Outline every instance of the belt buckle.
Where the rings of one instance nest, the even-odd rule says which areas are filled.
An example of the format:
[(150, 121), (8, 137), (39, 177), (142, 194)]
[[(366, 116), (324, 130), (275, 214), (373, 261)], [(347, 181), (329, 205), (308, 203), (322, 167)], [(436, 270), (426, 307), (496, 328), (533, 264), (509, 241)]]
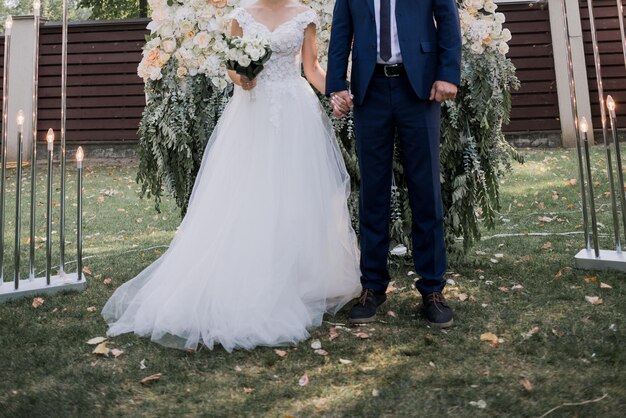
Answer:
[(401, 74), (398, 73), (394, 74), (389, 74), (388, 71), (389, 68), (397, 68), (400, 66), (397, 64), (387, 64), (383, 66), (384, 70), (384, 75), (389, 78), (396, 77), (397, 77)]

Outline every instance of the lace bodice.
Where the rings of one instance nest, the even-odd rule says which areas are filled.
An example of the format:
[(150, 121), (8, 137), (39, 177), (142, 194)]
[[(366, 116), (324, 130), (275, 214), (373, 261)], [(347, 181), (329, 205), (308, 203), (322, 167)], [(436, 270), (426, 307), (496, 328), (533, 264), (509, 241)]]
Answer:
[(231, 19), (236, 19), (243, 30), (244, 36), (249, 37), (259, 36), (270, 41), (273, 54), (258, 78), (258, 82), (271, 81), (282, 81), (301, 76), (301, 51), (304, 38), (304, 32), (308, 25), (312, 23), (317, 24), (318, 18), (315, 12), (311, 9), (300, 13), (277, 27), (272, 31), (263, 24), (259, 22), (244, 8), (236, 8), (231, 15)]

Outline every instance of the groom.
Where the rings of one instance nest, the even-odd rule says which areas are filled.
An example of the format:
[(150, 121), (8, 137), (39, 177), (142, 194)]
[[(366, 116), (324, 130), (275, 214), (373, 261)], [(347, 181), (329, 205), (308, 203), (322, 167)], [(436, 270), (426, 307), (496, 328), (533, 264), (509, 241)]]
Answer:
[[(440, 129), (440, 102), (455, 98), (460, 80), (461, 40), (459, 19), (455, 0), (336, 0), (329, 51), (326, 93), (330, 95), (335, 115), (342, 118), (353, 106), (361, 178), (360, 203), (361, 265), (363, 292), (350, 313), (350, 322), (360, 324), (374, 321), (377, 309), (386, 299), (386, 291), (390, 278), (387, 266), (389, 246), (390, 198), (395, 135), (399, 138), (412, 213), (412, 239), (414, 264), (420, 279), (415, 284), (422, 296), (425, 316), (431, 325), (442, 328), (453, 325), (453, 313), (442, 294), (445, 283), (446, 258), (439, 164)], [(350, 52), (352, 56), (351, 93), (348, 89), (347, 71)]]

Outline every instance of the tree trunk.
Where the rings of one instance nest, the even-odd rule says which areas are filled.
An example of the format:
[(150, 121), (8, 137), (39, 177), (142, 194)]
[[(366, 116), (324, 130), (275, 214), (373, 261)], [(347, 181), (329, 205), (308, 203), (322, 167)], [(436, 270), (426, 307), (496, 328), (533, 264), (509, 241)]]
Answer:
[(148, 0), (139, 0), (139, 16), (144, 18), (148, 17)]

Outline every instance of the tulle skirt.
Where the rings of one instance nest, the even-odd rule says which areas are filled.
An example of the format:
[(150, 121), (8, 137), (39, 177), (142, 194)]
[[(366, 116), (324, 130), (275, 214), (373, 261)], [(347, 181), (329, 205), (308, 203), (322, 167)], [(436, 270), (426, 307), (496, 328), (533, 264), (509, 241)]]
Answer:
[(137, 276), (117, 289), (103, 309), (102, 315), (110, 326), (108, 336), (133, 332), (165, 346), (183, 349), (196, 349), (201, 343), (210, 348), (219, 343), (228, 351), (238, 348), (251, 349), (257, 346), (278, 346), (296, 343), (309, 337), (308, 330), (321, 324), (324, 313), (335, 313), (360, 291), (358, 249), (347, 206), (349, 179), (329, 121), (308, 83), (301, 76), (291, 80), (259, 83), (252, 99), (250, 93), (237, 88), (222, 116), (207, 146), (187, 212), (167, 252)]

